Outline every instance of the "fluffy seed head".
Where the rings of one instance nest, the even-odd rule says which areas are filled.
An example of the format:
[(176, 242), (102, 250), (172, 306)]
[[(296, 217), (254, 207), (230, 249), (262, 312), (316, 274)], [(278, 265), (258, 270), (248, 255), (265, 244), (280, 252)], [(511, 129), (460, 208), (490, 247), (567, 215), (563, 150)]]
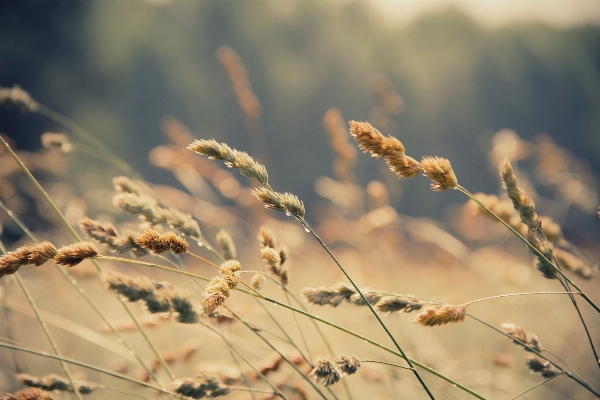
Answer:
[(437, 305), (429, 307), (419, 314), (411, 318), (411, 322), (424, 326), (434, 326), (443, 325), (449, 323), (456, 323), (464, 321), (466, 314), (466, 305)]
[(156, 201), (151, 197), (143, 195), (138, 196), (138, 195), (131, 193), (118, 193), (113, 199), (113, 204), (117, 207), (131, 214), (139, 215), (139, 216), (153, 225), (165, 223), (167, 222), (166, 216), (164, 211), (161, 207), (157, 206)]
[(230, 297), (230, 287), (228, 282), (221, 276), (217, 276), (212, 279), (209, 283), (206, 289), (202, 295), (202, 303), (205, 310), (205, 313), (209, 315), (215, 312), (217, 308), (224, 304), (226, 300)]
[(535, 350), (539, 352), (544, 351), (541, 343), (535, 334), (528, 334), (520, 327), (512, 323), (505, 323), (501, 325), (505, 331), (513, 338), (528, 345)]
[(219, 269), (223, 272), (231, 272), (231, 273), (242, 270), (241, 269), (241, 265), (239, 261), (237, 260), (228, 260), (220, 265)]
[[(359, 142), (359, 147), (366, 152), (370, 152), (373, 156), (378, 158), (385, 157), (387, 153), (385, 146), (385, 137), (368, 122), (364, 122), (350, 121), (350, 135)], [(404, 153), (404, 147), (402, 146), (400, 151)]]
[(135, 194), (136, 195), (140, 195), (141, 193), (140, 187), (132, 180), (125, 176), (120, 176), (113, 178), (113, 184), (115, 188), (118, 192)]
[(518, 212), (522, 222), (529, 227), (537, 227), (537, 223), (538, 217), (535, 210), (535, 204), (532, 199), (525, 194), (518, 186), (518, 182), (509, 159), (504, 159), (499, 168), (502, 182), (508, 196), (512, 202), (514, 207)]
[(80, 242), (67, 246), (61, 247), (53, 259), (56, 264), (72, 267), (80, 263), (87, 258), (92, 258), (97, 256), (98, 252), (95, 246), (89, 242)]
[(55, 400), (54, 396), (48, 392), (38, 388), (27, 388), (17, 392), (13, 395), (9, 394), (5, 397), (0, 397), (0, 399), (5, 400), (10, 400), (14, 399), (19, 400)]
[(261, 251), (261, 257), (266, 264), (273, 268), (277, 268), (280, 264), (281, 263), (281, 259), (279, 254), (274, 248), (268, 247), (264, 247)]
[(196, 220), (193, 219), (191, 215), (180, 211), (174, 208), (169, 208), (167, 209), (162, 209), (167, 224), (171, 227), (178, 230), (182, 233), (191, 237), (198, 238), (202, 236), (199, 226)]
[(456, 187), (458, 184), (457, 179), (452, 168), (449, 160), (441, 157), (422, 157), (421, 164), (424, 171), (424, 175), (432, 180), (431, 186), (434, 191), (442, 191)]
[(154, 228), (147, 228), (144, 232), (136, 241), (136, 243), (143, 247), (153, 254), (159, 254), (168, 251), (178, 254), (188, 252), (189, 245), (187, 241), (179, 235), (172, 232), (167, 232), (163, 234), (159, 234)]

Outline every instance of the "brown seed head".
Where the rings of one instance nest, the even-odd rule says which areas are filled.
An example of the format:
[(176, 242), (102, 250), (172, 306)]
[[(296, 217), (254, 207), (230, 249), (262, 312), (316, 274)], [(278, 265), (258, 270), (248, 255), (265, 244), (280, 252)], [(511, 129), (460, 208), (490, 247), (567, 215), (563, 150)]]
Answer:
[(13, 251), (6, 254), (0, 256), (0, 277), (6, 275), (13, 274), (23, 265), (29, 263), (30, 247), (28, 246), (22, 246)]
[(423, 304), (420, 300), (412, 298), (397, 296), (385, 296), (378, 301), (376, 305), (377, 311), (382, 312), (386, 312), (390, 313), (403, 311), (407, 313), (418, 310), (422, 308)]
[(550, 378), (558, 374), (560, 372), (547, 360), (543, 360), (533, 356), (531, 356), (526, 358), (526, 363), (529, 369), (530, 369), (534, 372), (538, 372), (541, 373), (542, 377), (546, 378)]
[(337, 365), (342, 372), (346, 375), (350, 375), (355, 373), (360, 366), (360, 361), (357, 357), (353, 356), (349, 357), (342, 355), (334, 360)]
[(165, 210), (158, 206), (153, 198), (143, 195), (138, 196), (132, 193), (118, 193), (113, 199), (113, 204), (117, 207), (129, 213), (138, 215), (145, 220), (154, 225), (159, 224), (166, 223), (167, 219), (165, 214)]
[(27, 388), (17, 392), (13, 395), (9, 395), (5, 397), (1, 397), (2, 400), (6, 399), (7, 400), (15, 399), (18, 400), (55, 400), (55, 397), (50, 393), (41, 389), (37, 388)]
[(191, 237), (198, 238), (202, 236), (199, 226), (196, 220), (193, 219), (191, 215), (180, 211), (174, 208), (169, 208), (167, 209), (162, 209), (163, 212), (166, 219), (166, 223), (171, 227), (178, 230), (182, 233)]
[(456, 323), (464, 321), (466, 314), (466, 305), (437, 305), (429, 307), (419, 314), (411, 318), (411, 322), (424, 326), (434, 326), (443, 325), (449, 323)]
[(338, 367), (330, 361), (322, 359), (316, 362), (313, 370), (309, 373), (309, 377), (311, 377), (317, 383), (324, 386), (328, 386), (333, 384), (339, 381), (341, 377), (341, 373)]
[(525, 194), (518, 186), (518, 182), (509, 159), (504, 159), (499, 168), (502, 182), (508, 196), (512, 202), (514, 207), (518, 212), (522, 222), (529, 227), (537, 227), (537, 223), (538, 217), (535, 210), (535, 204), (532, 199)]
[(188, 252), (189, 245), (187, 241), (179, 235), (170, 231), (160, 235), (154, 228), (147, 228), (144, 232), (136, 241), (136, 243), (143, 247), (153, 254), (159, 254), (168, 251), (178, 254)]
[(433, 181), (431, 185), (432, 189), (436, 191), (442, 191), (456, 187), (458, 184), (457, 179), (452, 168), (449, 160), (439, 157), (423, 157), (421, 161), (425, 176), (429, 178)]
[(38, 266), (42, 265), (47, 261), (53, 258), (57, 253), (57, 249), (53, 244), (48, 241), (45, 241), (40, 243), (29, 246), (29, 250), (28, 263)]
[(95, 246), (90, 242), (79, 242), (71, 245), (62, 247), (58, 250), (56, 255), (53, 259), (56, 264), (72, 267), (80, 263), (87, 258), (92, 258), (98, 256), (98, 252)]

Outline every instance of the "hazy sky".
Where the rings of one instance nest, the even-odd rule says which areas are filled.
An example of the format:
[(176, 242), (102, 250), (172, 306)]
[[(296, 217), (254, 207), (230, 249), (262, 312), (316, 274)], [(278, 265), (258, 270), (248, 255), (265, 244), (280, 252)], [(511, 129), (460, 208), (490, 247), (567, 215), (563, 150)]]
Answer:
[(370, 0), (378, 5), (391, 19), (408, 22), (420, 14), (442, 6), (456, 6), (467, 11), (479, 20), (491, 25), (499, 25), (515, 21), (540, 21), (556, 26), (569, 26), (589, 23), (600, 24), (600, 0), (464, 0)]

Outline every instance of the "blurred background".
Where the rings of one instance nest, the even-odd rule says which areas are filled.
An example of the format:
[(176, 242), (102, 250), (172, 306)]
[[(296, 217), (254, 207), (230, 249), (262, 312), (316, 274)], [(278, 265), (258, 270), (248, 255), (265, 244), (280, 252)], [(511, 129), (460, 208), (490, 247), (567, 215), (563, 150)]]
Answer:
[[(152, 182), (163, 182), (169, 175), (148, 163), (148, 150), (162, 142), (161, 119), (172, 115), (190, 127), (195, 137), (216, 139), (248, 151), (267, 165), (276, 188), (292, 191), (310, 204), (317, 198), (313, 184), (320, 175), (331, 175), (333, 152), (323, 126), (323, 114), (331, 107), (339, 108), (345, 120), (368, 120), (385, 133), (399, 136), (411, 156), (439, 155), (450, 159), (462, 185), (474, 191), (497, 192), (496, 169), (485, 161), (495, 132), (507, 127), (523, 138), (531, 141), (542, 132), (584, 161), (583, 167), (598, 173), (600, 166), (600, 31), (597, 25), (600, 9), (596, 1), (535, 2), (403, 1), (59, 1), (28, 2), (6, 0), (0, 12), (0, 85), (20, 85), (40, 102), (70, 117), (93, 133)], [(216, 55), (218, 47), (229, 45), (238, 53), (260, 107), (257, 111), (259, 131), (252, 133), (242, 114), (228, 76)], [(0, 131), (12, 138), (18, 149), (40, 149), (39, 135), (45, 130), (61, 130), (41, 116), (24, 114), (18, 109), (1, 110)], [(440, 206), (459, 197), (453, 193), (420, 201), (429, 189), (425, 179), (393, 184), (403, 187), (392, 191), (392, 202), (410, 215), (440, 217), (446, 208)], [(379, 179), (396, 180), (378, 162), (360, 154), (356, 171), (359, 183)], [(374, 88), (384, 81), (400, 98), (383, 112)], [(595, 207), (587, 207), (586, 214), (592, 215)]]
[[(382, 162), (362, 153), (347, 135), (349, 120), (369, 121), (384, 133), (398, 137), (413, 158), (432, 155), (449, 158), (462, 187), (492, 196), (478, 196), (519, 230), (520, 223), (508, 200), (502, 198), (497, 166), (504, 156), (513, 161), (520, 183), (535, 200), (540, 215), (551, 217), (558, 225), (543, 220), (545, 228), (554, 228), (555, 256), (567, 250), (574, 260), (568, 273), (598, 300), (600, 245), (599, 202), (600, 144), (600, 1), (306, 1), (171, 1), (165, 0), (37, 1), (3, 0), (0, 5), (0, 87), (20, 86), (45, 108), (32, 112), (8, 105), (0, 107), (0, 130), (74, 226), (83, 216), (141, 231), (148, 225), (114, 207), (112, 178), (122, 174), (146, 180), (142, 191), (195, 217), (209, 243), (222, 227), (232, 234), (245, 270), (262, 268), (256, 237), (259, 225), (269, 225), (289, 248), (294, 266), (290, 290), (298, 295), (304, 287), (330, 286), (345, 279), (318, 245), (290, 218), (265, 210), (248, 192), (257, 184), (215, 162), (195, 156), (183, 148), (195, 138), (212, 138), (249, 153), (266, 165), (274, 190), (292, 192), (306, 203), (307, 218), (360, 285), (456, 303), (501, 293), (561, 289), (557, 282), (541, 278), (523, 244), (465, 203), (467, 199), (456, 192), (433, 193), (426, 178), (399, 180)], [(402, 312), (384, 318), (415, 356), (476, 389), (489, 398), (509, 398), (543, 380), (526, 369), (521, 348), (472, 322), (431, 330), (409, 324)], [(600, 387), (598, 372), (578, 318), (565, 297), (528, 296), (478, 304), (473, 310), (497, 326), (511, 321), (539, 335), (544, 344), (582, 373), (593, 387)], [(72, 241), (6, 152), (0, 151), (0, 199), (40, 236), (64, 245)], [(65, 285), (49, 266), (21, 270), (47, 308), (105, 334), (98, 319), (66, 292)], [(415, 382), (394, 370), (364, 367), (364, 375), (348, 381), (359, 397), (395, 398), (397, 392), (414, 399), (424, 394)], [(25, 316), (21, 292), (4, 276), (6, 333), (41, 348), (41, 332), (29, 329), (37, 322)], [(161, 348), (173, 348), (171, 328), (182, 338), (202, 339), (205, 346), (193, 361), (224, 361), (223, 349), (200, 329), (181, 330), (181, 326), (162, 321), (151, 329)], [(388, 340), (365, 309), (309, 307), (311, 311), (380, 340)], [(0, 356), (0, 391), (19, 389), (13, 371), (45, 374), (53, 364)], [(80, 327), (59, 336), (70, 355), (112, 368), (113, 354), (91, 352)], [(561, 377), (534, 391), (529, 398), (592, 399), (588, 391)], [(386, 357), (334, 330), (327, 329), (336, 351)], [(9, 250), (28, 242), (19, 227), (0, 212), (0, 238)], [(254, 362), (262, 362), (271, 351), (240, 328), (235, 339)], [(106, 292), (89, 266), (71, 269), (97, 300), (105, 302)], [(263, 327), (271, 323), (237, 294), (229, 304)], [(40, 138), (43, 132), (65, 133), (72, 142), (69, 148), (43, 149)], [(144, 268), (125, 267), (128, 272), (189, 286), (188, 281)], [(427, 376), (443, 399), (469, 398), (452, 387)], [(54, 112), (67, 116), (109, 149), (82, 139), (77, 127), (65, 127)], [(309, 322), (301, 319), (314, 354), (325, 353)], [(595, 339), (599, 337), (598, 315), (586, 306), (583, 311)], [(129, 163), (134, 170), (119, 169), (110, 152)], [(191, 362), (176, 367), (178, 376), (191, 373)], [(292, 382), (293, 371), (284, 372), (273, 381)], [(290, 314), (277, 312), (286, 327), (294, 322)], [(210, 276), (215, 272), (190, 262), (195, 271)], [(266, 287), (268, 295), (282, 296), (278, 287)], [(113, 303), (110, 318), (123, 317)], [(141, 374), (130, 365), (132, 377)], [(191, 244), (200, 255), (206, 250)], [(99, 382), (106, 377), (88, 374)]]

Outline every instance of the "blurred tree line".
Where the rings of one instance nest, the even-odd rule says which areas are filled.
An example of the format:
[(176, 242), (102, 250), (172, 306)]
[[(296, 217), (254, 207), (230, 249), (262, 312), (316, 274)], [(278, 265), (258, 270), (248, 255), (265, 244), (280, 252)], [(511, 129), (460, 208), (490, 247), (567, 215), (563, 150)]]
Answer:
[[(437, 155), (450, 158), (461, 183), (475, 191), (497, 192), (498, 182), (485, 157), (493, 133), (504, 127), (514, 129), (523, 139), (544, 132), (578, 156), (587, 160), (596, 172), (600, 171), (600, 27), (590, 26), (558, 29), (540, 24), (510, 24), (497, 28), (486, 28), (456, 9), (444, 9), (422, 16), (408, 25), (392, 27), (367, 2), (279, 1), (78, 1), (74, 0), (44, 1), (3, 0), (0, 9), (0, 86), (20, 85), (40, 102), (66, 114), (98, 136), (151, 181), (167, 180), (168, 174), (148, 165), (147, 151), (164, 141), (159, 126), (164, 115), (174, 115), (188, 125), (197, 137), (213, 138), (251, 152), (252, 146), (229, 79), (214, 55), (219, 47), (227, 44), (238, 52), (263, 111), (259, 119), (266, 139), (270, 176), (275, 188), (294, 192), (310, 203), (316, 196), (312, 187), (317, 176), (332, 175), (333, 154), (322, 124), (323, 115), (330, 107), (340, 108), (345, 119), (368, 120), (375, 103), (368, 79), (377, 72), (387, 76), (406, 103), (403, 113), (393, 117), (388, 132), (400, 137), (410, 156)], [(1, 109), (0, 130), (12, 138), (19, 148), (39, 149), (39, 136), (44, 130), (57, 128), (39, 115), (24, 116), (18, 109)], [(430, 194), (425, 178), (403, 183), (401, 213), (438, 216), (439, 205), (461, 197)], [(361, 154), (356, 170), (360, 183), (381, 178), (382, 163)]]

